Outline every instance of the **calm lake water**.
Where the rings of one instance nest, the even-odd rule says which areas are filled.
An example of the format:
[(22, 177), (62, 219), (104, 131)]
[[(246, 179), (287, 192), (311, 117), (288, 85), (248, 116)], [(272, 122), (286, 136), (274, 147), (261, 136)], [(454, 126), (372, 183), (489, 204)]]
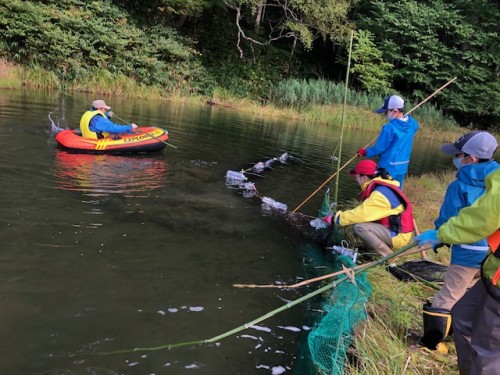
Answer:
[[(252, 320), (305, 294), (308, 290), (234, 289), (233, 283), (294, 282), (307, 275), (302, 253), (307, 240), (277, 217), (263, 214), (258, 198), (246, 199), (224, 186), (227, 169), (238, 170), (253, 162), (288, 152), (300, 161), (277, 166), (262, 178), (254, 178), (259, 194), (287, 204), (292, 210), (336, 170), (329, 157), (339, 141), (339, 130), (331, 127), (268, 119), (223, 108), (104, 98), (118, 116), (132, 123), (168, 128), (173, 147), (154, 154), (131, 156), (85, 155), (69, 154), (57, 148), (48, 115), (61, 127), (77, 128), (81, 115), (95, 97), (69, 96), (51, 92), (2, 90), (0, 94), (0, 159), (1, 163), (0, 260), (0, 367), (4, 374), (262, 374), (296, 373), (297, 357), (308, 331), (307, 306), (297, 306), (214, 344), (195, 345), (175, 349), (108, 355), (85, 355), (89, 353), (158, 346), (212, 338)], [(416, 141), (410, 173), (451, 168), (451, 161), (438, 153), (438, 143)], [(344, 134), (343, 160), (348, 160), (356, 151), (378, 135), (359, 131)], [(359, 190), (355, 182), (343, 172), (340, 179), (339, 202), (354, 198)], [(322, 199), (320, 193), (300, 210), (314, 216)]]

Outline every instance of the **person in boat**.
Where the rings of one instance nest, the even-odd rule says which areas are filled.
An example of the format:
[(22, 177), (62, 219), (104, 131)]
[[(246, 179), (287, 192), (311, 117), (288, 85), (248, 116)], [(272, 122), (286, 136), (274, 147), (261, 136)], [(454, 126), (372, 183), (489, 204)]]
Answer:
[[(412, 205), (409, 200), (399, 188), (399, 183), (391, 178), (385, 169), (378, 167), (374, 160), (366, 159), (357, 163), (353, 170), (348, 172), (358, 183), (362, 190), (360, 196), (361, 204), (350, 210), (336, 212), (333, 219), (335, 225), (344, 226), (353, 225), (353, 232), (363, 243), (367, 249), (376, 251), (379, 255), (386, 256), (392, 254), (394, 249), (398, 249), (410, 244), (413, 236), (414, 222), (412, 211)], [(329, 217), (330, 224), (333, 218)]]
[(80, 128), (83, 137), (97, 139), (101, 139), (114, 134), (131, 133), (137, 129), (137, 125), (133, 123), (129, 125), (121, 125), (113, 123), (110, 119), (113, 113), (107, 112), (112, 108), (106, 104), (104, 100), (95, 100), (92, 104), (92, 108), (84, 113), (80, 121)]
[(384, 102), (381, 108), (377, 109), (375, 112), (381, 114), (385, 114), (389, 121), (383, 126), (374, 147), (362, 148), (357, 151), (357, 155), (369, 158), (379, 156), (378, 166), (387, 170), (391, 177), (399, 182), (399, 187), (402, 191), (405, 176), (408, 170), (413, 143), (413, 139), (419, 128), (418, 122), (412, 117), (403, 113), (404, 101), (400, 96), (394, 95), (385, 98)]
[(481, 265), (481, 279), (458, 300), (451, 310), (453, 333), (458, 359), (458, 366), (461, 375), (470, 374), (478, 374), (489, 375), (498, 374), (500, 367), (500, 170), (498, 169), (486, 177), (486, 192), (470, 206), (460, 210), (457, 216), (452, 217), (437, 230), (429, 230), (414, 238), (420, 245), (446, 243), (452, 244), (473, 243), (487, 237), (489, 246), (489, 253)]
[[(448, 186), (440, 211), (439, 216), (434, 222), (436, 231), (451, 218), (457, 216), (462, 209), (471, 205), (485, 192), (485, 181), (488, 175), (499, 169), (500, 165), (492, 159), (498, 145), (494, 136), (484, 131), (472, 131), (462, 136), (454, 143), (441, 145), (441, 151), (446, 154), (454, 156), (453, 163), (458, 170), (455, 180)], [(441, 352), (448, 352), (445, 344), (441, 342), (448, 334), (447, 328), (442, 333), (437, 327), (445, 327), (450, 328), (451, 320), (451, 309), (460, 298), (479, 280), (481, 264), (487, 255), (488, 245), (486, 238), (482, 238), (472, 243), (458, 243), (454, 240), (451, 249), (451, 259), (445, 275), (443, 284), (431, 303), (427, 302), (423, 308), (424, 334), (420, 341), (427, 348)], [(444, 244), (436, 244), (432, 247), (436, 251)], [(441, 332), (436, 336), (436, 331)]]

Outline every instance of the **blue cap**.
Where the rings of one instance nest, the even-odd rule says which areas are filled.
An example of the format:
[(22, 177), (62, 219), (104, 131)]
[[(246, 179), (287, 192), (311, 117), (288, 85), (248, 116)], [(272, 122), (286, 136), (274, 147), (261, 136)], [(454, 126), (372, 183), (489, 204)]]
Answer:
[(389, 96), (385, 98), (384, 102), (382, 107), (376, 110), (375, 112), (380, 114), (384, 113), (388, 110), (399, 109), (403, 109), (404, 105), (404, 101), (400, 96), (394, 95), (393, 96)]

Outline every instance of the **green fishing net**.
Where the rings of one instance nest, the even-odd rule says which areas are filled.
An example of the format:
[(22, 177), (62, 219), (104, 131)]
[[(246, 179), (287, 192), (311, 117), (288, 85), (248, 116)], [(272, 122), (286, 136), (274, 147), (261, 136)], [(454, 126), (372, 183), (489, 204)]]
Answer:
[[(349, 281), (344, 281), (333, 288), (329, 296), (327, 296), (323, 306), (324, 315), (319, 322), (311, 331), (308, 337), (308, 342), (309, 348), (313, 362), (321, 372), (328, 374), (343, 374), (344, 363), (346, 359), (347, 353), (352, 341), (353, 329), (356, 324), (366, 319), (366, 315), (365, 304), (368, 299), (371, 292), (371, 287), (364, 272), (355, 276), (355, 284)], [(337, 259), (340, 271), (342, 264), (350, 268), (354, 266), (350, 258), (340, 255)]]
[[(309, 303), (309, 322), (312, 327), (306, 339), (308, 344), (302, 346), (296, 368), (297, 373), (310, 375), (315, 374), (343, 374), (344, 366), (352, 340), (353, 330), (358, 323), (366, 319), (365, 303), (371, 294), (371, 287), (364, 273), (360, 273), (355, 276), (356, 285), (347, 280), (340, 283), (316, 300)], [(310, 278), (342, 270), (342, 265), (351, 269), (354, 265), (349, 257), (334, 255), (312, 244), (304, 244), (303, 249), (304, 258), (306, 262), (306, 277)], [(324, 282), (335, 282), (339, 277), (335, 279), (328, 279)], [(320, 287), (317, 284), (314, 288)]]

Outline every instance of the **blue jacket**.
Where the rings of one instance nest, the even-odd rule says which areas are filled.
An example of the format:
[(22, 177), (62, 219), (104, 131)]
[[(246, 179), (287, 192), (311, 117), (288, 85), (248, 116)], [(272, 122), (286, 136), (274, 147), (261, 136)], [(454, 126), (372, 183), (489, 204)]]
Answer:
[[(460, 210), (473, 204), (485, 191), (485, 180), (488, 175), (498, 169), (500, 166), (496, 161), (488, 161), (490, 162), (475, 164), (470, 164), (462, 166), (456, 175), (457, 179), (448, 186), (440, 212), (439, 216), (434, 223), (437, 230), (452, 217), (457, 216)], [(488, 251), (488, 245), (486, 239), (481, 240), (470, 244), (460, 244), (452, 245), (451, 250), (451, 264), (455, 264), (473, 268), (480, 268), (481, 263), (486, 256)]]
[(133, 132), (132, 125), (118, 125), (109, 120), (109, 119), (102, 116), (95, 116), (90, 120), (89, 129), (94, 132), (104, 132), (116, 134), (123, 133), (129, 133)]
[(383, 126), (375, 145), (366, 149), (366, 157), (369, 158), (379, 155), (378, 166), (384, 168), (392, 175), (399, 175), (407, 173), (412, 150), (413, 138), (419, 128), (417, 121), (408, 115), (401, 119), (393, 119)]

